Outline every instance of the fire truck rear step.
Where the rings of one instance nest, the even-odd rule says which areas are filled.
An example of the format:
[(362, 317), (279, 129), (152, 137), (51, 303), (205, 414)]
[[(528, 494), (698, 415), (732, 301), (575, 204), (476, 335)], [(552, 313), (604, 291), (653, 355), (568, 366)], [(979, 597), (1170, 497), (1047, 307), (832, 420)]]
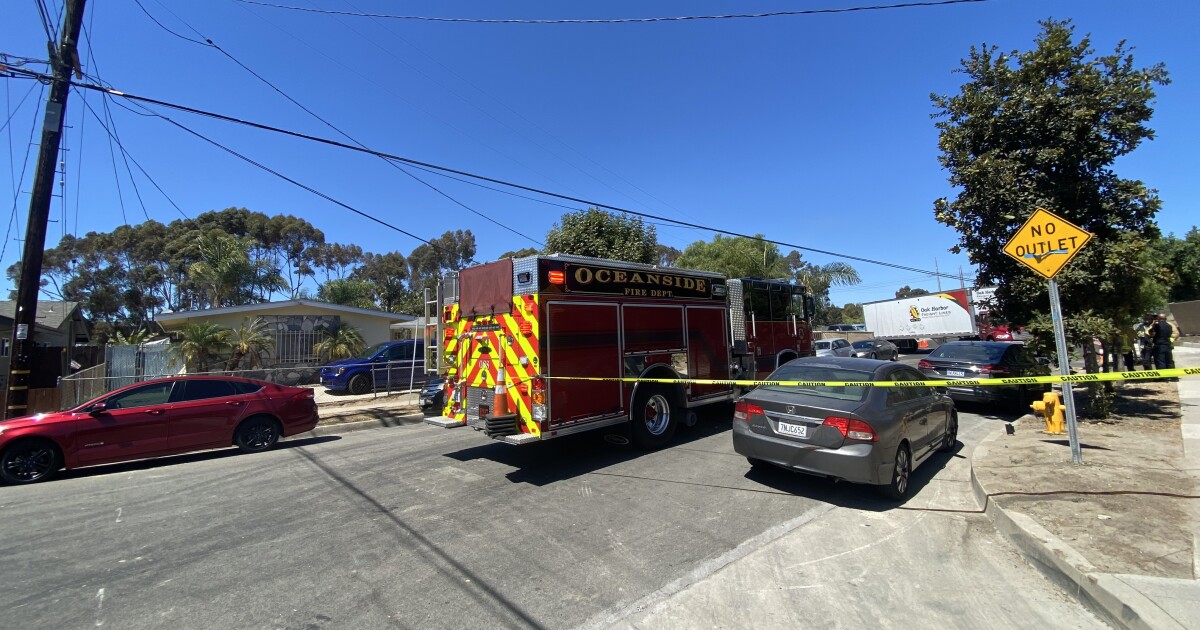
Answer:
[(510, 444), (518, 445), (540, 441), (541, 437), (537, 435), (526, 433), (520, 433), (518, 434), (505, 436), (499, 439), (504, 442)]
[(457, 420), (452, 418), (440, 417), (428, 417), (424, 419), (424, 423), (434, 426), (445, 428), (452, 428), (464, 426), (467, 424), (466, 420)]

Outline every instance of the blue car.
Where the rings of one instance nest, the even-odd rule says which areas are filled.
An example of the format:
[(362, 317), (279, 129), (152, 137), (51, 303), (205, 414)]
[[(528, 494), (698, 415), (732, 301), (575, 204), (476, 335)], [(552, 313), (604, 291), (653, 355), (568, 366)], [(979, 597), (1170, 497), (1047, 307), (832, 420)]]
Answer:
[(352, 394), (366, 394), (375, 389), (393, 389), (399, 387), (406, 387), (411, 383), (422, 383), (428, 379), (425, 369), (423, 340), (403, 340), (380, 343), (367, 349), (353, 357), (334, 361), (320, 367), (320, 384), (331, 391), (346, 391)]

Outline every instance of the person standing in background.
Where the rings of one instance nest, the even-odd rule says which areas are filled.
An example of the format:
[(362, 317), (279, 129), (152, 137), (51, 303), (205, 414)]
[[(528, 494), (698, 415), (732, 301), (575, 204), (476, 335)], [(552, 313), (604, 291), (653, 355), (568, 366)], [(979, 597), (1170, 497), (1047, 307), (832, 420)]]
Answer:
[(1154, 317), (1148, 314), (1143, 317), (1143, 321), (1136, 326), (1135, 330), (1139, 347), (1139, 352), (1141, 364), (1143, 370), (1150, 370), (1153, 364), (1153, 343), (1150, 334), (1150, 330)]
[(1173, 350), (1174, 328), (1169, 324), (1165, 313), (1159, 313), (1156, 322), (1151, 326), (1150, 333), (1153, 344), (1155, 369), (1174, 369)]

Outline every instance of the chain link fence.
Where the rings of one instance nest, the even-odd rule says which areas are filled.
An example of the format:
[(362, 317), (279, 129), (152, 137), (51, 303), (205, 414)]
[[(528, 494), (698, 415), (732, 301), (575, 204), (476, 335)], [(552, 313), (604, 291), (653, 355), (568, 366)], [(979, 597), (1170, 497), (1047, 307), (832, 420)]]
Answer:
[[(388, 403), (416, 403), (417, 394), (426, 381), (432, 377), (411, 360), (388, 363), (379, 363), (368, 366), (347, 366), (347, 370), (357, 370), (366, 380), (365, 392), (353, 393), (348, 389), (349, 377), (336, 381), (345, 389), (332, 390), (321, 385), (320, 366), (299, 366), (229, 371), (211, 371), (204, 374), (242, 377), (291, 386), (312, 387), (317, 405), (336, 406), (366, 406), (386, 398)], [(146, 380), (180, 374), (180, 369), (172, 367), (168, 359), (160, 363), (156, 359), (166, 359), (166, 355), (155, 356), (149, 361), (146, 357), (130, 359), (122, 354), (116, 364), (104, 364), (83, 370), (60, 381), (61, 398), (60, 409), (69, 409), (121, 387)]]

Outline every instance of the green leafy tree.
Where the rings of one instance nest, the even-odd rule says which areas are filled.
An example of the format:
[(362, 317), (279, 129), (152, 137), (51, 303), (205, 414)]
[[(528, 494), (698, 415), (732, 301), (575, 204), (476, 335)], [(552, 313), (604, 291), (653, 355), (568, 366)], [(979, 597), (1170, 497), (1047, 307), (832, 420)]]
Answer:
[(847, 303), (842, 308), (843, 323), (853, 323), (860, 324), (865, 323), (865, 320), (863, 308), (861, 304), (851, 303)]
[(372, 284), (366, 280), (352, 279), (333, 279), (319, 286), (317, 299), (329, 303), (371, 309), (375, 308), (375, 304), (372, 298)]
[(228, 340), (232, 352), (226, 368), (228, 372), (239, 370), (244, 360), (248, 369), (262, 368), (264, 355), (269, 353), (275, 346), (275, 339), (272, 334), (268, 323), (260, 317), (251, 318), (247, 317), (240, 323), (238, 327), (231, 330)]
[(912, 288), (906, 284), (895, 292), (895, 299), (901, 299), (925, 295), (929, 295), (929, 291), (919, 288)]
[(233, 237), (223, 233), (213, 233), (202, 238), (199, 244), (200, 261), (192, 264), (188, 270), (189, 280), (202, 289), (207, 297), (209, 307), (213, 308), (257, 302), (256, 291), (272, 291), (286, 289), (286, 283), (279, 271), (264, 260), (252, 260), (249, 255), (253, 240), (246, 238)]
[(538, 254), (539, 252), (536, 248), (528, 247), (517, 250), (504, 252), (499, 257), (498, 255), (497, 260), (502, 260), (508, 258), (522, 258)]
[(397, 252), (377, 255), (369, 252), (364, 254), (362, 264), (350, 274), (352, 279), (363, 280), (369, 283), (373, 300), (383, 311), (394, 312), (406, 291), (406, 281), (410, 275), (406, 257)]
[(764, 236), (760, 234), (756, 238), (730, 237), (716, 234), (711, 242), (699, 241), (689, 244), (675, 260), (675, 266), (687, 269), (698, 269), (717, 272), (731, 278), (753, 277), (766, 279), (783, 278), (794, 278), (794, 266), (800, 256), (788, 257), (781, 255), (777, 245), (761, 240)]
[(313, 352), (323, 361), (327, 361), (352, 357), (365, 349), (365, 343), (360, 331), (352, 325), (342, 322), (330, 329), (323, 331), (322, 339), (314, 345)]
[(1163, 282), (1169, 288), (1169, 294), (1164, 296), (1160, 292), (1149, 298), (1151, 304), (1163, 304), (1168, 301), (1175, 302), (1190, 301), (1200, 299), (1200, 229), (1193, 226), (1183, 239), (1176, 238), (1173, 234), (1157, 241), (1153, 245), (1153, 258), (1161, 262), (1168, 273)]
[[(1129, 47), (1122, 41), (1110, 55), (1095, 56), (1089, 36), (1076, 40), (1070, 21), (1044, 21), (1033, 51), (1003, 53), (993, 46), (973, 47), (959, 70), (968, 78), (957, 95), (932, 95), (939, 130), (940, 162), (950, 172), (950, 183), (960, 190), (955, 200), (939, 199), (934, 204), (935, 219), (959, 232), (959, 242), (951, 251), (965, 251), (978, 268), (977, 285), (997, 284), (997, 306), (1002, 319), (1024, 323), (1048, 309), (1046, 282), (1003, 253), (1001, 249), (1036, 208), (1043, 207), (1092, 233), (1095, 237), (1057, 277), (1065, 313), (1091, 311), (1117, 322), (1148, 306), (1138, 303), (1144, 278), (1160, 271), (1140, 255), (1158, 235), (1153, 219), (1161, 204), (1156, 192), (1139, 181), (1120, 178), (1113, 169), (1115, 161), (1155, 135), (1148, 125), (1156, 86), (1169, 83), (1163, 64), (1136, 69)], [(1126, 273), (1111, 273), (1118, 266)]]
[(409, 288), (420, 293), (426, 288), (434, 288), (442, 275), (449, 271), (457, 271), (472, 263), (476, 251), (475, 236), (468, 230), (448, 231), (441, 236), (417, 247), (408, 255), (409, 275)]
[(627, 215), (618, 215), (595, 208), (582, 211), (565, 213), (546, 235), (544, 252), (570, 254), (649, 264), (656, 262), (656, 232), (654, 226), (645, 224), (641, 218)]
[(187, 372), (208, 372), (210, 363), (215, 356), (230, 347), (229, 341), (230, 331), (213, 322), (188, 323), (180, 330), (178, 343), (172, 344), (171, 349), (177, 359), (182, 360)]
[(114, 331), (111, 336), (107, 339), (107, 345), (141, 345), (150, 339), (150, 333), (145, 329), (140, 328), (130, 332), (127, 334), (119, 330)]

